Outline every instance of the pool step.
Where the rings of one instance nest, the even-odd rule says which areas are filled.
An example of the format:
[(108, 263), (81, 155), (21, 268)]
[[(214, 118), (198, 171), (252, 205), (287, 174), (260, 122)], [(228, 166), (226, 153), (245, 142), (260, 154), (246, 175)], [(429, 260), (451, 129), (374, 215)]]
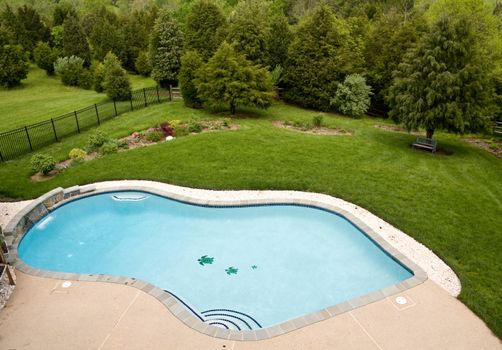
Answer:
[(242, 312), (237, 311), (228, 309), (213, 309), (211, 310), (204, 311), (200, 314), (203, 318), (205, 323), (218, 327), (235, 330), (251, 330), (263, 327), (252, 317)]
[(184, 301), (175, 294), (167, 290), (163, 290), (175, 298), (204, 323), (217, 327), (226, 329), (239, 331), (244, 330), (254, 330), (262, 327), (258, 321), (257, 321), (251, 316), (245, 313), (228, 309), (213, 309), (204, 311), (200, 314), (197, 312)]

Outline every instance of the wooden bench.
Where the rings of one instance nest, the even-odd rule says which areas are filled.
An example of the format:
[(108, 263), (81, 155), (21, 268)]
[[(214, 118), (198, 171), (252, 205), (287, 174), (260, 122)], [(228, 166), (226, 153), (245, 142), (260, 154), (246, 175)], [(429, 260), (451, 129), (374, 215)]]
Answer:
[(412, 144), (413, 147), (427, 150), (432, 151), (430, 152), (435, 153), (437, 148), (437, 140), (421, 137), (417, 137), (416, 141)]

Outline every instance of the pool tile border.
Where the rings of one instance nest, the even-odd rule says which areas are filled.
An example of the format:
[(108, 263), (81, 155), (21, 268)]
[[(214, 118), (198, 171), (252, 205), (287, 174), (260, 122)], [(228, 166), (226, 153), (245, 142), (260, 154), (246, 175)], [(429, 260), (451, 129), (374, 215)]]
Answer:
[[(321, 201), (287, 197), (243, 199), (224, 199), (216, 198), (211, 200), (184, 195), (179, 193), (148, 186), (115, 185), (97, 189), (93, 184), (84, 186), (75, 186), (65, 189), (60, 187), (48, 192), (35, 200), (16, 214), (6, 226), (3, 233), (10, 250), (8, 258), (10, 263), (16, 268), (25, 273), (40, 277), (67, 280), (115, 283), (137, 288), (155, 298), (167, 308), (172, 314), (189, 327), (201, 333), (217, 338), (240, 341), (251, 341), (262, 340), (278, 336), (295, 330), (339, 315), (360, 307), (386, 298), (414, 287), (426, 281), (428, 277), (425, 271), (393, 247), (382, 237), (370, 227), (351, 213), (331, 203)], [(18, 258), (17, 249), (19, 243), (30, 227), (48, 213), (71, 201), (89, 196), (117, 191), (141, 191), (194, 205), (223, 207), (234, 206), (270, 205), (289, 204), (313, 207), (331, 212), (348, 220), (393, 259), (413, 273), (412, 277), (404, 281), (359, 297), (269, 327), (253, 330), (235, 331), (212, 326), (203, 322), (197, 317), (182, 303), (169, 293), (145, 281), (133, 278), (101, 274), (83, 274), (55, 272), (37, 269), (27, 265), (22, 260)]]

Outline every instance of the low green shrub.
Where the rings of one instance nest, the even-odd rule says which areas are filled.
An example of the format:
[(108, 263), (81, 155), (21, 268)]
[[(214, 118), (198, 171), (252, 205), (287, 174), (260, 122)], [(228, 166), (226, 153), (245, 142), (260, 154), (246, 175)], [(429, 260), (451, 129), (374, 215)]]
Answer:
[(87, 150), (89, 151), (93, 151), (100, 147), (110, 139), (103, 133), (104, 132), (98, 131), (89, 136), (87, 143)]
[(55, 159), (51, 156), (46, 154), (36, 154), (32, 156), (31, 161), (30, 160), (32, 170), (36, 173), (40, 172), (41, 173), (45, 175), (46, 175), (55, 168), (56, 163)]
[(188, 131), (191, 133), (197, 133), (201, 132), (203, 128), (202, 124), (199, 123), (195, 121), (190, 121), (188, 125)]
[(106, 141), (99, 149), (99, 153), (102, 155), (106, 155), (116, 153), (118, 150), (118, 146), (116, 142), (112, 141)]
[(87, 153), (82, 149), (78, 148), (73, 148), (69, 153), (69, 158), (73, 159), (71, 160), (79, 159), (83, 160), (85, 157)]
[(178, 125), (174, 126), (174, 134), (176, 137), (180, 137), (185, 136), (189, 134), (189, 131), (187, 126), (183, 124), (176, 124)]
[(163, 136), (162, 132), (158, 131), (153, 131), (146, 134), (146, 139), (151, 142), (159, 142), (163, 137)]
[(324, 115), (322, 114), (316, 114), (312, 119), (312, 123), (314, 127), (321, 127), (323, 122)]

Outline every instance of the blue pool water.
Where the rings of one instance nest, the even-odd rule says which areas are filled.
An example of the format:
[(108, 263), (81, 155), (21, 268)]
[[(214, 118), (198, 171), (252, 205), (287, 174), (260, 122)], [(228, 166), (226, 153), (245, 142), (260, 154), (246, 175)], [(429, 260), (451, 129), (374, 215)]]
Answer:
[(97, 195), (71, 202), (50, 213), (30, 229), (18, 247), (19, 256), (27, 264), (40, 269), (62, 272), (117, 275), (135, 277), (172, 292), (189, 304), (199, 313), (213, 309), (231, 309), (250, 315), (264, 327), (285, 321), (368, 293), (402, 281), (412, 276), (410, 272), (391, 258), (346, 219), (330, 212), (303, 206), (283, 205), (217, 208), (190, 205), (143, 192), (116, 192)]

